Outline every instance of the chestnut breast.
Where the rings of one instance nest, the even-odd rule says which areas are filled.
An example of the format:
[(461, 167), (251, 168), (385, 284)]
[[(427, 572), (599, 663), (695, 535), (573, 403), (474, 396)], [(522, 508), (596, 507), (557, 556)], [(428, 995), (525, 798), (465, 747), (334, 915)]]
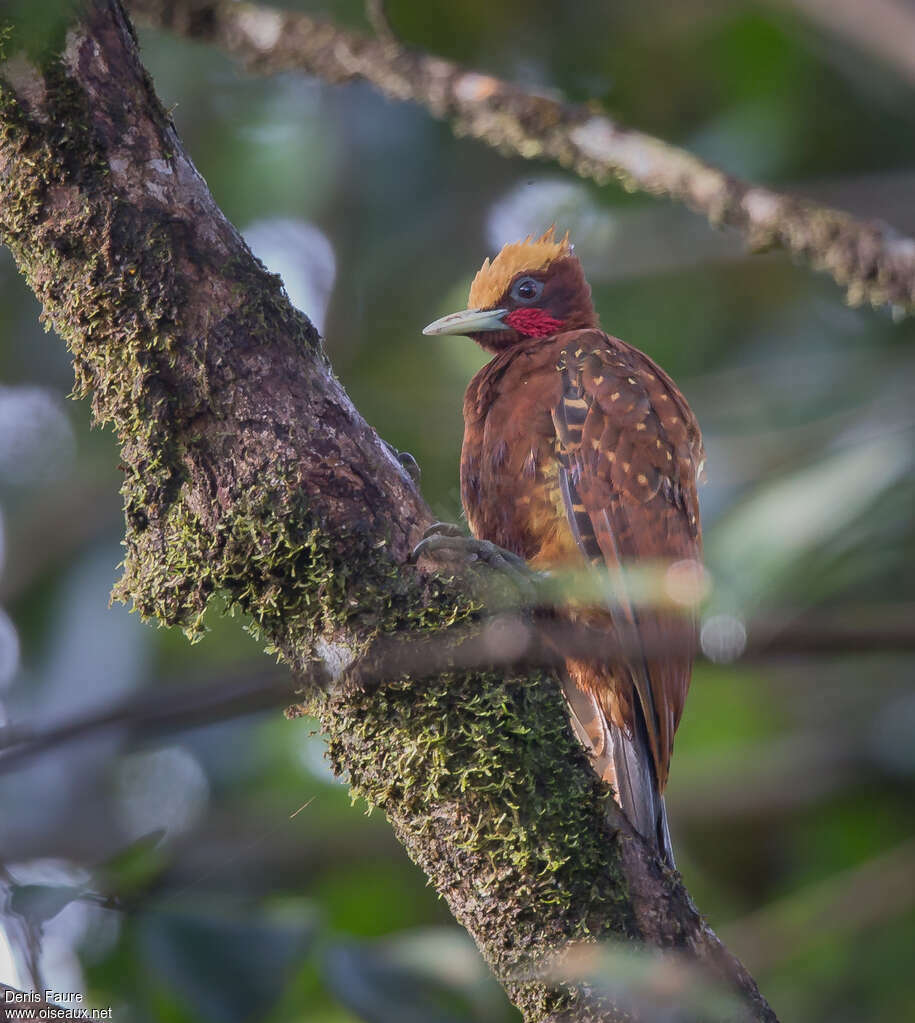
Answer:
[(461, 463), (462, 500), (470, 528), (476, 537), (489, 540), (521, 556), (538, 568), (561, 563), (584, 563), (567, 522), (559, 485), (559, 468), (552, 411), (559, 399), (561, 382), (556, 363), (562, 343), (533, 338), (528, 344), (517, 346), (495, 358), (474, 376), (465, 394), (464, 409), (465, 429)]

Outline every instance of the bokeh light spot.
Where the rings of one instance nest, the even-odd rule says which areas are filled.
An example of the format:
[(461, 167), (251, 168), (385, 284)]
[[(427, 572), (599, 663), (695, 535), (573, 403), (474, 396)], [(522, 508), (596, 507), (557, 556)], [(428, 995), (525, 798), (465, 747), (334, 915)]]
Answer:
[(173, 746), (146, 753), (138, 753), (126, 757), (120, 766), (116, 782), (116, 807), (119, 820), (128, 837), (133, 840), (158, 829), (164, 829), (170, 837), (188, 831), (203, 814), (209, 799), (209, 784), (200, 763), (191, 753), (181, 747)]
[(731, 614), (718, 614), (710, 617), (703, 623), (700, 635), (701, 648), (706, 657), (716, 663), (729, 663), (739, 658), (746, 648), (747, 634), (745, 626), (741, 620)]
[(25, 386), (12, 387), (0, 385), (0, 484), (26, 486), (56, 479), (67, 474), (73, 463), (75, 452), (75, 439), (71, 425), (56, 396), (50, 391), (39, 387)]

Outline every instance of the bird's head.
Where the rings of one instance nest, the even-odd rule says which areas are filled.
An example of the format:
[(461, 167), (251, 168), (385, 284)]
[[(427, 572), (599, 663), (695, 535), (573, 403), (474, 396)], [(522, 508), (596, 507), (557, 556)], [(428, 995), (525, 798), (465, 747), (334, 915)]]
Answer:
[(557, 240), (552, 226), (542, 237), (505, 245), (492, 262), (487, 258), (471, 284), (467, 309), (438, 319), (423, 330), (424, 335), (464, 335), (472, 338), (488, 351), (499, 352), (529, 338), (548, 337), (564, 331), (597, 326), (597, 319), (580, 262), (573, 253), (568, 234)]

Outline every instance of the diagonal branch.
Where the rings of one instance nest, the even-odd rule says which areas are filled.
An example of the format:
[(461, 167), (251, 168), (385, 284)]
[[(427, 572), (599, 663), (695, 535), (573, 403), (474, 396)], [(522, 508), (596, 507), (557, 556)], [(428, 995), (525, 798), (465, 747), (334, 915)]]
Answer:
[[(43, 306), (43, 317), (70, 346), (78, 392), (91, 397), (95, 419), (112, 424), (121, 444), (126, 530), (125, 572), (115, 592), (149, 618), (197, 633), (213, 593), (254, 621), (266, 644), (311, 683), (304, 698), (327, 732), (332, 762), (360, 796), (383, 809), (399, 838), (470, 934), (528, 1022), (619, 1020), (613, 1004), (593, 1001), (581, 985), (542, 977), (537, 966), (574, 942), (614, 939), (686, 951), (739, 994), (753, 1020), (775, 1019), (752, 979), (705, 925), (677, 878), (663, 871), (613, 807), (570, 731), (560, 691), (550, 674), (528, 668), (513, 675), (484, 669), (449, 671), (418, 688), (405, 678), (375, 692), (334, 684), (382, 636), (431, 633), (479, 618), (482, 600), (471, 587), (418, 570), (408, 555), (432, 518), (408, 475), (357, 412), (331, 372), (315, 329), (288, 301), (278, 278), (266, 273), (222, 214), (184, 150), (137, 57), (133, 33), (117, 0), (85, 0), (60, 52), (35, 58), (14, 51), (0, 59), (0, 234)], [(0, 46), (11, 38), (0, 25)]]
[(891, 305), (902, 314), (915, 311), (915, 241), (880, 223), (860, 220), (845, 212), (740, 180), (679, 148), (640, 131), (625, 128), (606, 115), (469, 70), (444, 59), (413, 52), (300, 13), (231, 0), (130, 0), (130, 6), (144, 22), (216, 46), (239, 58), (250, 72), (267, 74), (296, 69), (334, 83), (365, 80), (391, 98), (418, 103), (436, 117), (450, 121), (456, 133), (475, 138), (506, 153), (555, 162), (601, 184), (616, 179), (628, 189), (675, 200), (706, 216), (713, 225), (728, 225), (743, 233), (751, 250), (781, 247), (816, 269), (829, 273), (846, 292), (850, 304)]

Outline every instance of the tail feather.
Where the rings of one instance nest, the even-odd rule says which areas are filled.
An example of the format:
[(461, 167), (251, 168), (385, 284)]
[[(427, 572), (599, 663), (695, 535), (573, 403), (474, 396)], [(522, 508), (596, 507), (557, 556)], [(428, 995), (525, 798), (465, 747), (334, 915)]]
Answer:
[(617, 779), (616, 790), (619, 803), (636, 830), (654, 845), (662, 859), (673, 869), (674, 862), (665, 803), (659, 791), (654, 764), (640, 712), (637, 704), (635, 710), (636, 726), (631, 735), (609, 722), (608, 728), (613, 744), (613, 759)]
[(647, 732), (638, 707), (635, 711), (636, 725), (631, 735), (608, 720), (596, 697), (578, 687), (566, 674), (563, 679), (563, 688), (574, 732), (591, 757), (593, 768), (602, 779), (613, 786), (617, 801), (635, 829), (654, 846), (659, 855), (671, 868), (675, 866), (664, 799), (659, 792), (653, 760), (647, 738)]

